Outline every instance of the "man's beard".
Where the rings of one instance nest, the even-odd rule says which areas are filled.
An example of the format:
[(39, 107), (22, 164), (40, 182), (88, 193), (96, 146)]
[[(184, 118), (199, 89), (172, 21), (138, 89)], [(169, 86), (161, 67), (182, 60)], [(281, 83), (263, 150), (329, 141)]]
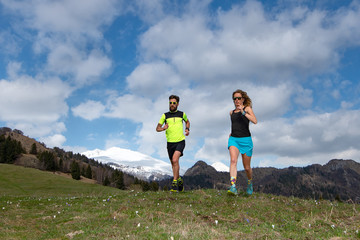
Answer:
[(169, 109), (171, 112), (175, 112), (177, 109), (177, 105), (176, 107), (170, 106)]

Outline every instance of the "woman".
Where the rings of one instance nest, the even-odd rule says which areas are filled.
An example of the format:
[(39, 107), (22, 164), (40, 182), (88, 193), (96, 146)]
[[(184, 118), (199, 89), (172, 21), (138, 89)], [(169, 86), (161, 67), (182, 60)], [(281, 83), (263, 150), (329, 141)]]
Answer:
[(228, 147), (230, 155), (230, 181), (231, 185), (228, 191), (228, 194), (233, 195), (237, 195), (236, 183), (237, 173), (237, 165), (239, 153), (241, 153), (243, 165), (248, 179), (247, 187), (246, 191), (249, 196), (253, 193), (252, 178), (252, 170), (250, 166), (251, 159), (253, 148), (253, 144), (249, 127), (249, 122), (256, 124), (257, 120), (254, 113), (252, 109), (252, 102), (247, 93), (239, 89), (232, 93), (235, 109), (230, 112), (231, 122), (231, 133), (228, 142)]

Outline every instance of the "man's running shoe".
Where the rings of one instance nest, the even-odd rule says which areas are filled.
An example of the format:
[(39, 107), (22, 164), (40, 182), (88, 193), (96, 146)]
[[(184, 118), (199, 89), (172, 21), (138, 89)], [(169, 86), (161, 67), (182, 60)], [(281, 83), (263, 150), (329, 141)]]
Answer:
[(177, 180), (173, 180), (172, 185), (170, 191), (173, 192), (178, 192), (178, 184)]
[(248, 180), (248, 183), (246, 191), (248, 195), (252, 195), (253, 191), (253, 185), (251, 180)]
[(235, 186), (236, 185), (231, 185), (231, 186), (228, 191), (228, 193), (227, 191), (228, 195), (234, 195), (234, 196), (238, 194), (237, 190)]
[(180, 176), (177, 181), (178, 185), (178, 190), (179, 192), (183, 192), (184, 190), (183, 180)]

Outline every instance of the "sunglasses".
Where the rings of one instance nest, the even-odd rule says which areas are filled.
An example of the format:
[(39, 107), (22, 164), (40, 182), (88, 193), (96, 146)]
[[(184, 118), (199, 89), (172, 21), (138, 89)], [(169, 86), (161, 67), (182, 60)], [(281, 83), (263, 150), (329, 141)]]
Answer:
[(172, 104), (176, 105), (178, 103), (176, 102), (169, 102), (170, 106)]
[(234, 102), (236, 99), (239, 100), (243, 99), (243, 97), (235, 97), (233, 98)]

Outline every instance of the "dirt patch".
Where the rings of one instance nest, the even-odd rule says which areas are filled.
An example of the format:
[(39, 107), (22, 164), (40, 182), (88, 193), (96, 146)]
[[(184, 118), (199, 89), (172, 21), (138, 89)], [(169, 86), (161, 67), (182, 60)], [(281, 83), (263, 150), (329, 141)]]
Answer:
[[(86, 177), (81, 176), (80, 180), (79, 181), (86, 183), (96, 184), (97, 183), (96, 180), (92, 179), (84, 178)], [(54, 174), (64, 177), (71, 179), (72, 179), (72, 177), (70, 173), (65, 173), (57, 171), (57, 172), (54, 173)]]

